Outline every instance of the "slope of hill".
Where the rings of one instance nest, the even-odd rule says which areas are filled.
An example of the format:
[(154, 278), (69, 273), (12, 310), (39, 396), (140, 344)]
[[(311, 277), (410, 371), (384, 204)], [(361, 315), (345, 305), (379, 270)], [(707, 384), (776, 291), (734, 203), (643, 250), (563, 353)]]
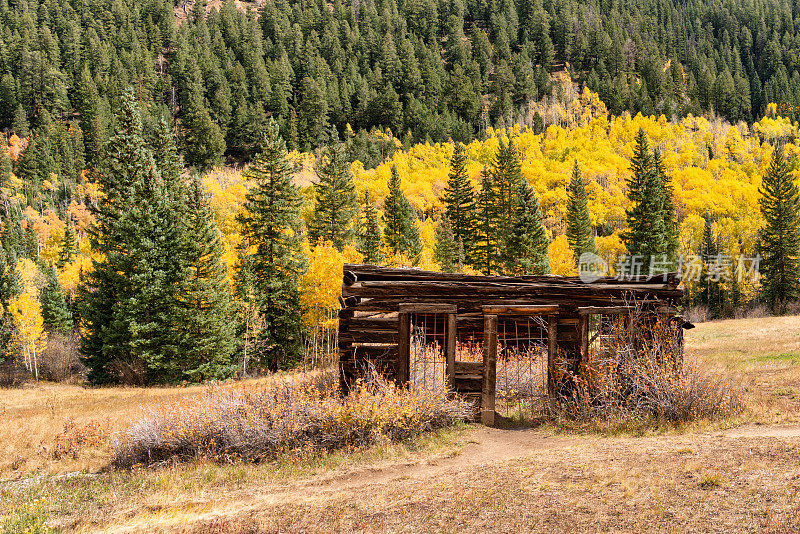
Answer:
[(290, 145), (304, 150), (328, 142), (331, 125), (342, 135), (349, 123), (356, 132), (387, 127), (397, 136), (412, 141), (469, 140), (493, 127), (525, 122), (539, 131), (548, 124), (530, 105), (560, 90), (548, 74), (555, 69), (568, 68), (572, 79), (597, 91), (615, 115), (625, 110), (670, 117), (713, 110), (733, 122), (760, 118), (768, 102), (777, 102), (783, 115), (795, 116), (800, 94), (798, 8), (795, 2), (669, 2), (657, 0), (553, 0), (516, 3), (510, 1), (376, 0), (352, 3), (317, 0), (307, 2), (272, 0), (260, 3), (150, 0), (128, 4), (106, 0), (34, 0), (0, 3), (0, 129), (12, 129), (22, 136), (48, 121), (46, 115), (80, 124), (91, 163), (107, 134), (122, 88), (134, 84), (153, 117), (167, 113), (179, 118), (187, 163), (204, 167), (224, 157), (248, 158), (258, 146), (266, 117), (275, 117)]

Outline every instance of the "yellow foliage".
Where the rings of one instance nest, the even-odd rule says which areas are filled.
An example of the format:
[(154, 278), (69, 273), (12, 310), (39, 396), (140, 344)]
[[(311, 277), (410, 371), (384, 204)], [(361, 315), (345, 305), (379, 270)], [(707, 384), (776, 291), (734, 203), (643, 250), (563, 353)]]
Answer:
[(35, 298), (38, 298), (40, 290), (45, 286), (46, 280), (43, 274), (38, 268), (36, 264), (31, 260), (27, 258), (18, 259), (17, 266), (23, 289), (27, 293), (31, 295)]
[(44, 329), (40, 303), (35, 295), (26, 290), (18, 297), (9, 304), (9, 311), (14, 321), (15, 327), (15, 339), (22, 351), (26, 367), (38, 378), (38, 360), (41, 353), (46, 347), (47, 335)]
[(550, 245), (548, 251), (551, 269), (552, 274), (563, 276), (573, 276), (577, 274), (577, 268), (574, 259), (573, 252), (568, 243), (566, 236), (562, 234), (556, 237)]

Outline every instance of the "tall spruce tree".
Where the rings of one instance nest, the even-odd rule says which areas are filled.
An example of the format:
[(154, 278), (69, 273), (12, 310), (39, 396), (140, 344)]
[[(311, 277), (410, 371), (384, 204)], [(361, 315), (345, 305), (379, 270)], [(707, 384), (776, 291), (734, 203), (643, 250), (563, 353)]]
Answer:
[(510, 262), (509, 242), (517, 210), (518, 194), (524, 181), (521, 170), (521, 162), (513, 140), (506, 141), (501, 139), (498, 151), (489, 168), (485, 169), (481, 177), (481, 190), (479, 194), (479, 259), (478, 263), (485, 274), (492, 274)]
[(676, 212), (673, 189), (671, 183), (671, 178), (666, 171), (661, 153), (659, 149), (655, 148), (653, 152), (652, 164), (653, 170), (658, 177), (661, 198), (660, 217), (662, 221), (664, 235), (663, 240), (663, 252), (667, 257), (670, 268), (674, 267), (677, 257), (679, 242), (679, 231)]
[(59, 281), (55, 267), (51, 266), (47, 271), (47, 284), (43, 289), (40, 296), (44, 324), (54, 330), (61, 332), (67, 332), (73, 327), (72, 314), (68, 308), (62, 286)]
[[(0, 245), (0, 305), (2, 309), (0, 313), (0, 364), (5, 364), (9, 376), (5, 379), (10, 385), (14, 380), (13, 360), (17, 354), (13, 347), (13, 340), (15, 327), (13, 318), (8, 310), (10, 302), (19, 295), (22, 289), (22, 284), (16, 266), (16, 258), (13, 251), (9, 254), (4, 247)], [(0, 374), (0, 381), (4, 380)]]
[(450, 222), (446, 215), (442, 215), (436, 226), (435, 233), (436, 241), (434, 251), (434, 257), (443, 272), (452, 272), (463, 270), (463, 247), (461, 242), (457, 240)]
[(337, 144), (328, 148), (318, 164), (316, 172), (319, 180), (314, 186), (315, 198), (315, 210), (310, 221), (308, 231), (309, 238), (313, 243), (322, 240), (331, 242), (339, 251), (352, 242), (355, 234), (354, 223), (358, 209), (357, 199), (352, 175), (348, 161), (342, 144)]
[(363, 255), (365, 263), (380, 265), (385, 259), (382, 249), (383, 245), (379, 224), (377, 211), (371, 199), (369, 189), (364, 194), (363, 209), (363, 215), (360, 227), (358, 243), (358, 250)]
[(91, 382), (102, 383), (121, 380), (138, 383), (175, 381), (182, 378), (178, 360), (181, 308), (175, 293), (182, 282), (182, 228), (176, 205), (182, 203), (164, 183), (152, 150), (145, 140), (140, 109), (132, 89), (124, 91), (115, 133), (109, 140), (96, 176), (103, 194), (96, 213), (96, 222), (90, 230), (91, 247), (101, 255), (93, 261), (93, 269), (81, 282), (78, 306), (82, 332), (81, 347)]
[(88, 380), (93, 383), (106, 383), (125, 378), (141, 381), (141, 362), (135, 360), (129, 347), (130, 335), (127, 323), (119, 314), (118, 303), (132, 294), (128, 271), (122, 271), (122, 261), (126, 257), (132, 237), (122, 233), (121, 222), (129, 206), (126, 196), (129, 185), (140, 183), (146, 174), (155, 172), (152, 154), (144, 140), (141, 114), (132, 91), (126, 91), (123, 95), (122, 106), (116, 118), (115, 132), (107, 143), (95, 176), (103, 194), (96, 210), (96, 223), (88, 230), (92, 248), (100, 254), (99, 259), (93, 259), (93, 269), (83, 277), (78, 294), (78, 308), (81, 325), (81, 350), (88, 368)]
[(213, 378), (227, 378), (234, 373), (232, 357), (235, 347), (231, 286), (228, 281), (228, 270), (222, 258), (223, 250), (220, 235), (199, 176), (195, 175), (188, 185), (185, 235), (187, 276), (182, 285), (179, 297), (183, 306), (182, 335), (180, 356), (182, 372), (191, 379)]
[(501, 241), (497, 233), (496, 225), (498, 205), (495, 201), (492, 178), (487, 166), (481, 171), (481, 188), (478, 194), (477, 205), (477, 223), (478, 237), (473, 256), (473, 266), (487, 275), (497, 272), (501, 262), (500, 245)]
[(595, 252), (594, 234), (588, 210), (588, 200), (586, 188), (576, 159), (574, 163), (571, 179), (567, 189), (567, 212), (566, 216), (567, 222), (566, 234), (569, 244), (573, 251), (576, 265), (584, 252)]
[(71, 223), (67, 225), (62, 245), (56, 265), (60, 270), (68, 263), (72, 262), (77, 255), (78, 247), (77, 238), (74, 227)]
[(646, 135), (641, 128), (636, 136), (634, 151), (631, 163), (632, 176), (627, 180), (628, 196), (632, 207), (625, 211), (628, 228), (623, 235), (623, 240), (630, 255), (640, 261), (643, 268), (642, 274), (649, 273), (652, 262), (659, 262), (666, 253), (664, 221), (662, 210), (664, 203), (664, 196), (660, 178), (653, 168), (653, 158)]
[(534, 191), (524, 180), (518, 187), (516, 206), (510, 237), (507, 245), (505, 269), (507, 273), (515, 275), (542, 275), (550, 272), (550, 267), (548, 254), (549, 240), (548, 233), (542, 222), (542, 213), (538, 199)]
[(697, 289), (695, 299), (695, 303), (707, 306), (709, 311), (709, 317), (714, 318), (719, 317), (722, 307), (722, 294), (720, 281), (715, 279), (715, 274), (712, 270), (712, 266), (718, 260), (719, 248), (713, 230), (711, 215), (707, 212), (704, 216), (704, 228), (700, 251), (700, 255), (702, 263), (702, 269), (700, 274), (700, 278), (697, 282)]
[(788, 302), (797, 299), (800, 295), (800, 192), (790, 171), (790, 167), (784, 156), (784, 149), (782, 145), (774, 146), (772, 159), (759, 191), (762, 195), (759, 201), (761, 212), (766, 222), (759, 235), (759, 250), (762, 257), (761, 272), (763, 296), (776, 313), (784, 313)]
[(456, 143), (453, 155), (450, 161), (450, 172), (442, 201), (445, 206), (445, 214), (450, 224), (455, 241), (460, 244), (466, 262), (471, 262), (473, 256), (477, 238), (475, 207), (475, 194), (471, 183), (466, 171), (466, 157), (465, 148), (462, 143)]
[(384, 238), (389, 249), (394, 253), (408, 255), (415, 264), (422, 250), (422, 245), (419, 230), (416, 223), (416, 216), (412, 207), (407, 198), (401, 189), (401, 180), (397, 168), (393, 164), (389, 184), (389, 193), (384, 202)]
[(293, 365), (300, 359), (302, 348), (301, 336), (302, 328), (298, 281), (306, 263), (301, 251), (301, 231), (300, 210), (302, 201), (298, 188), (293, 184), (291, 168), (285, 144), (279, 133), (277, 123), (271, 119), (264, 141), (264, 151), (257, 156), (245, 172), (245, 176), (255, 184), (247, 196), (243, 212), (239, 219), (247, 245), (254, 248), (251, 266), (255, 298), (264, 326), (261, 331), (260, 358), (262, 364), (271, 370)]

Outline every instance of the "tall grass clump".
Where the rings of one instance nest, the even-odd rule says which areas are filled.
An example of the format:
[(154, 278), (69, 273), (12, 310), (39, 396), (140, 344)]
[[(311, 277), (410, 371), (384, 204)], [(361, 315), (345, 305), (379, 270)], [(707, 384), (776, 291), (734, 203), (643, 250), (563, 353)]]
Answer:
[(198, 458), (210, 458), (223, 461), (238, 459), (253, 461), (267, 460), (290, 451), (310, 452), (365, 446), (384, 440), (403, 440), (423, 432), (450, 425), (471, 415), (471, 406), (457, 399), (449, 398), (445, 390), (411, 390), (398, 388), (377, 376), (354, 384), (351, 394), (340, 396), (335, 370), (272, 377), (268, 382), (257, 385), (238, 384), (211, 387), (204, 394), (164, 404), (149, 411), (118, 438), (112, 465), (121, 467)]
[(724, 377), (706, 374), (695, 366), (684, 363), (679, 322), (639, 311), (628, 316), (602, 317), (595, 321), (588, 358), (576, 367), (565, 361), (558, 362), (557, 380), (570, 386), (562, 389), (551, 407), (555, 419), (571, 426), (600, 428), (634, 428), (652, 425), (677, 425), (703, 419), (716, 419), (739, 413), (744, 408), (739, 389)]

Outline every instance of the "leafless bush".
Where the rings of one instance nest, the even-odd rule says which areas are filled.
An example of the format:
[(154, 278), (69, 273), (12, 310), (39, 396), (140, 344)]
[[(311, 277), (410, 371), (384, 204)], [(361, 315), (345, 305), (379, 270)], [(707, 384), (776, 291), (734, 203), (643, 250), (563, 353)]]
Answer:
[(700, 323), (708, 321), (709, 310), (708, 306), (704, 305), (697, 305), (689, 307), (684, 313), (686, 320), (692, 323)]
[(785, 315), (800, 315), (800, 301), (792, 301), (786, 304)]
[(446, 426), (471, 415), (471, 406), (440, 391), (399, 389), (377, 377), (357, 383), (349, 395), (341, 396), (338, 390), (338, 379), (334, 369), (322, 372), (299, 373), (283, 377), (276, 377), (267, 384), (254, 387), (240, 384), (210, 387), (203, 395), (183, 399), (152, 409), (118, 438), (113, 464), (118, 467), (157, 463), (165, 460), (204, 457), (227, 461), (238, 458), (254, 461), (273, 458), (284, 452), (330, 450), (351, 446), (365, 446), (383, 439), (401, 440), (429, 430)]
[(741, 318), (748, 319), (760, 318), (767, 317), (771, 315), (769, 308), (763, 304), (757, 303), (752, 305), (739, 308), (734, 311), (734, 318), (741, 319)]
[(566, 362), (560, 362), (560, 379), (574, 385), (567, 393), (561, 394), (553, 408), (556, 418), (567, 421), (587, 422), (600, 420), (626, 422), (682, 423), (694, 420), (724, 416), (739, 412), (743, 407), (739, 391), (726, 379), (705, 374), (693, 366), (684, 364), (677, 329), (681, 327), (674, 322), (637, 313), (632, 318), (633, 328), (620, 317), (612, 323), (605, 338), (605, 346), (590, 352), (588, 361), (582, 362), (577, 373), (568, 372)]
[(80, 360), (77, 339), (74, 333), (65, 334), (57, 332), (50, 332), (47, 345), (41, 356), (40, 367), (40, 374), (44, 379), (56, 381), (79, 380), (85, 376), (86, 369)]
[(4, 358), (0, 356), (0, 387), (6, 388), (17, 387), (21, 385), (24, 381), (26, 374), (25, 370), (17, 358), (12, 355)]

